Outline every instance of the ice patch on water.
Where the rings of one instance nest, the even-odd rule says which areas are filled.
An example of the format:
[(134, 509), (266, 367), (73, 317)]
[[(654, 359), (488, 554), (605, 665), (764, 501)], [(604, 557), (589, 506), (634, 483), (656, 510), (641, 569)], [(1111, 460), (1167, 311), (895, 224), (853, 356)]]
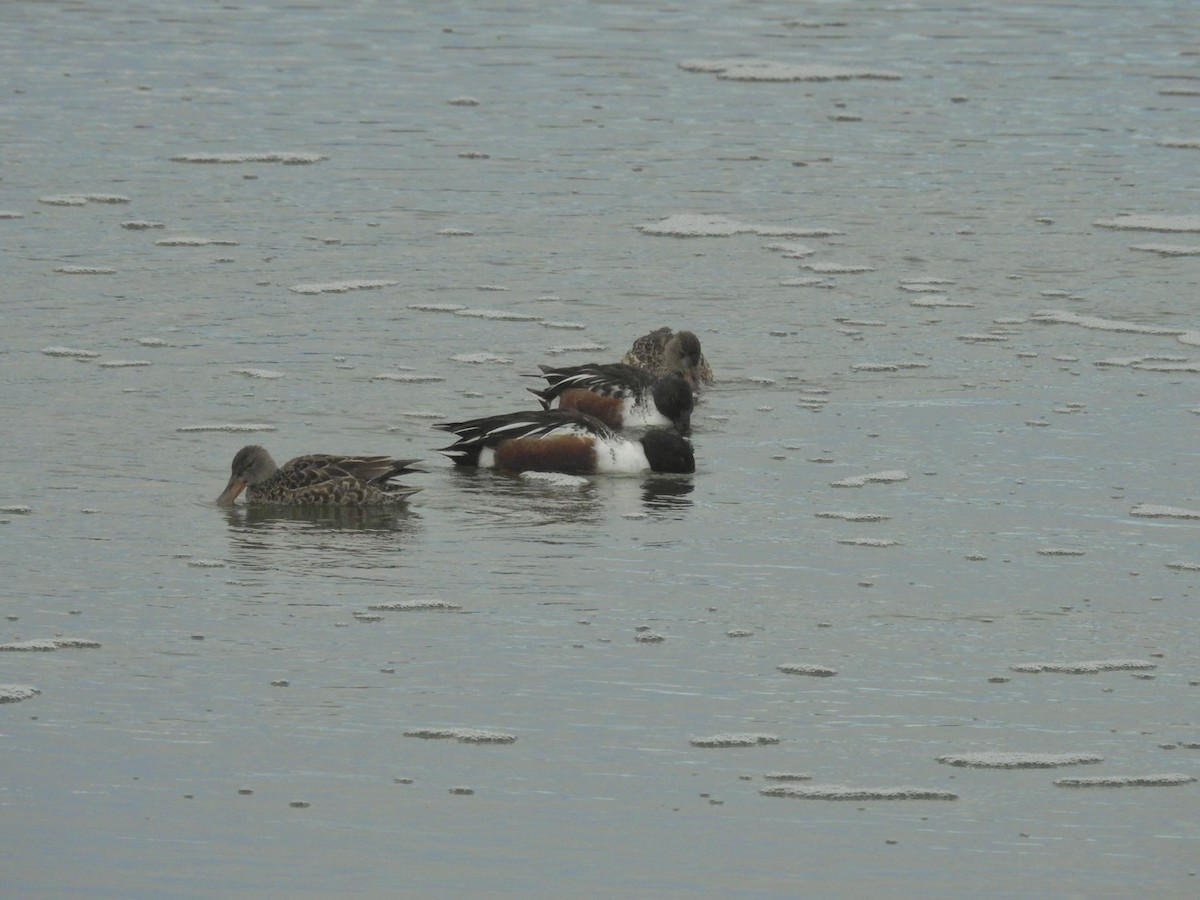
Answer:
[(129, 230), (142, 230), (161, 229), (165, 227), (165, 223), (147, 220), (130, 220), (120, 223), (120, 227)]
[(453, 727), (441, 729), (417, 729), (404, 732), (404, 736), (428, 739), (451, 739), (465, 743), (488, 744), (507, 744), (516, 743), (517, 736), (500, 732), (478, 729)]
[(19, 702), (29, 699), (40, 693), (40, 690), (30, 685), (6, 684), (0, 684), (0, 704)]
[(706, 748), (727, 748), (746, 747), (776, 744), (780, 743), (780, 738), (774, 734), (756, 733), (730, 733), (690, 738), (689, 742), (692, 746)]
[(438, 600), (401, 600), (369, 605), (367, 610), (376, 611), (436, 611), (457, 610), (462, 608), (459, 604)]
[(223, 432), (232, 433), (255, 432), (273, 432), (277, 430), (277, 426), (263, 423), (223, 423), (221, 424), (209, 424), (177, 427), (176, 431), (181, 433), (202, 432)]
[(459, 228), (451, 228), (447, 228), (439, 229), (436, 233), (441, 236), (463, 237), (474, 236), (475, 232), (467, 229)]
[(464, 305), (460, 304), (446, 303), (422, 303), (420, 304), (412, 304), (407, 308), (419, 311), (442, 312), (449, 312), (451, 313), (466, 309)]
[(1178, 336), (1187, 330), (1182, 329), (1148, 325), (1131, 322), (1078, 314), (1059, 310), (1044, 310), (1034, 312), (1031, 316), (1031, 321), (1048, 324), (1069, 324), (1091, 329), (1118, 332), (1151, 335)]
[(438, 382), (443, 381), (444, 377), (437, 375), (432, 375), (403, 372), (384, 372), (371, 377), (373, 381), (387, 381), (416, 384)]
[(1012, 769), (1019, 768), (1047, 768), (1100, 763), (1104, 758), (1098, 755), (1082, 753), (1052, 753), (985, 751), (959, 754), (951, 754), (937, 757), (936, 761), (947, 765), (963, 767)]
[(777, 242), (766, 245), (765, 249), (778, 252), (782, 254), (784, 258), (800, 259), (811, 255), (818, 251), (803, 244), (792, 242)]
[(0, 513), (6, 514), (27, 515), (33, 511), (32, 507), (24, 504), (8, 504), (0, 507)]
[(559, 345), (548, 348), (546, 352), (550, 354), (560, 354), (576, 352), (598, 352), (606, 350), (606, 346), (593, 342), (584, 342), (580, 343), (564, 345)]
[(830, 483), (835, 487), (860, 487), (870, 483), (895, 483), (908, 480), (908, 474), (901, 470), (889, 470), (869, 474), (849, 477)]
[(255, 379), (266, 379), (270, 380), (284, 378), (284, 373), (272, 370), (253, 368), (239, 368), (231, 370), (232, 373)]
[(126, 204), (130, 202), (130, 198), (123, 195), (96, 193), (83, 193), (79, 194), (50, 195), (39, 198), (39, 202), (47, 205), (68, 206), (82, 206), (89, 203)]
[(879, 548), (884, 548), (897, 546), (899, 542), (895, 540), (874, 538), (847, 538), (838, 540), (838, 544), (856, 546)]
[(127, 360), (117, 359), (115, 360), (108, 360), (98, 363), (99, 367), (104, 368), (119, 368), (142, 367), (153, 365), (149, 360)]
[(472, 318), (477, 318), (500, 321), (531, 322), (540, 321), (541, 317), (536, 315), (513, 312), (508, 310), (464, 308), (454, 311), (454, 315)]
[(810, 781), (813, 776), (803, 773), (771, 772), (763, 774), (765, 780), (786, 782), (805, 781)]
[(286, 165), (295, 165), (312, 164), (329, 158), (316, 153), (296, 152), (268, 152), (266, 153), (192, 153), (182, 154), (171, 157), (171, 161), (188, 163), (211, 164), (279, 163)]
[(165, 247), (195, 247), (218, 246), (237, 246), (239, 242), (234, 240), (198, 237), (180, 236), (156, 240), (154, 245)]
[(366, 290), (383, 288), (398, 285), (399, 281), (380, 279), (350, 279), (324, 283), (308, 283), (293, 285), (288, 289), (292, 292), (309, 295), (314, 295), (324, 293), (344, 293), (356, 290)]
[(856, 264), (847, 264), (832, 262), (813, 262), (804, 264), (800, 267), (821, 274), (859, 274), (875, 271), (874, 267)]
[(922, 308), (974, 308), (974, 304), (964, 301), (959, 301), (951, 300), (948, 296), (938, 294), (936, 295), (926, 295), (909, 301), (911, 306)]
[(830, 785), (780, 785), (761, 789), (760, 794), (764, 796), (835, 801), (874, 801), (919, 800), (952, 801), (959, 799), (958, 795), (949, 791), (911, 787), (881, 788), (858, 788), (832, 784)]
[(1171, 773), (1158, 775), (1094, 777), (1088, 778), (1078, 777), (1058, 779), (1054, 781), (1054, 785), (1066, 787), (1118, 787), (1141, 786), (1145, 787), (1166, 786), (1175, 786), (1193, 783), (1197, 781), (1195, 777), (1184, 774)]
[(1200, 138), (1192, 138), (1188, 139), (1178, 138), (1164, 138), (1156, 142), (1158, 146), (1167, 148), (1190, 149), (1200, 149)]
[(880, 69), (843, 67), (817, 64), (797, 65), (750, 58), (734, 58), (730, 59), (694, 59), (681, 61), (678, 66), (685, 71), (716, 74), (719, 79), (758, 82), (819, 82), (853, 80), (858, 79), (895, 81), (903, 77), (898, 73)]
[(94, 351), (57, 346), (52, 346), (41, 349), (41, 353), (54, 357), (66, 357), (80, 359), (91, 359), (98, 358), (100, 354)]
[(1110, 218), (1097, 220), (1092, 224), (1102, 227), (1125, 230), (1140, 230), (1170, 232), (1191, 232), (1200, 231), (1200, 216), (1192, 215), (1170, 215), (1124, 214)]
[(682, 237), (725, 237), (750, 233), (762, 236), (795, 237), (809, 237), (838, 235), (843, 233), (830, 229), (759, 225), (746, 223), (722, 216), (699, 214), (674, 214), (657, 222), (638, 225), (638, 230), (647, 235)]
[(450, 357), (452, 361), (474, 364), (496, 363), (507, 364), (511, 364), (514, 360), (510, 357), (503, 356), (484, 351), (481, 352), (457, 354)]
[(786, 674), (816, 677), (832, 677), (837, 675), (837, 670), (826, 666), (807, 664), (782, 664), (777, 666), (777, 670)]
[(1130, 515), (1142, 517), (1149, 517), (1156, 518), (1160, 517), (1190, 519), (1200, 519), (1200, 511), (1168, 506), (1161, 506), (1149, 504), (1139, 504), (1130, 509)]
[(813, 276), (809, 277), (804, 276), (784, 279), (779, 282), (780, 286), (791, 287), (802, 287), (833, 288), (834, 284), (829, 280)]
[(53, 638), (49, 639), (33, 639), (0, 644), (0, 651), (13, 652), (51, 652), (61, 649), (93, 649), (101, 647), (100, 643), (91, 639), (79, 638)]
[(1065, 557), (1077, 557), (1085, 555), (1085, 551), (1074, 548), (1058, 547), (1047, 547), (1045, 548), (1039, 548), (1036, 552), (1040, 555), (1044, 556)]
[(1191, 256), (1200, 255), (1200, 246), (1190, 245), (1164, 244), (1143, 244), (1130, 246), (1131, 250), (1155, 253), (1165, 257), (1180, 256)]
[(539, 323), (544, 327), (563, 330), (584, 330), (587, 326), (583, 323), (560, 321), (543, 321)]
[(24, 218), (24, 213), (15, 211), (4, 210), (0, 210), (0, 220), (12, 220)]
[(815, 513), (816, 517), (821, 518), (840, 519), (852, 522), (882, 522), (890, 519), (890, 516), (881, 514), (840, 511), (824, 511)]
[(589, 480), (584, 477), (555, 472), (526, 471), (521, 473), (520, 477), (524, 480), (553, 487), (576, 488), (590, 484)]
[(1026, 673), (1092, 674), (1110, 671), (1145, 671), (1157, 668), (1157, 664), (1146, 660), (1130, 659), (1117, 659), (1074, 662), (1029, 663), (1010, 666), (1011, 671)]
[(54, 271), (61, 274), (78, 275), (108, 275), (115, 274), (116, 270), (110, 267), (77, 265), (64, 265), (55, 268)]

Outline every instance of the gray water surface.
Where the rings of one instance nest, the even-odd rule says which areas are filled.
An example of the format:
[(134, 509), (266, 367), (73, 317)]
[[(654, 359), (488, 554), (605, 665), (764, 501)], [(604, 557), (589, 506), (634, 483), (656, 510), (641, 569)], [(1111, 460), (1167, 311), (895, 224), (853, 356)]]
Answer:
[[(4, 465), (0, 481), (0, 550), (5, 586), (0, 634), (0, 887), (5, 897), (1128, 897), (1191, 897), (1197, 893), (1200, 647), (1191, 626), (1200, 580), (1200, 497), (1197, 493), (1200, 237), (1197, 22), (1188, 4), (561, 3), (517, 2), (501, 5), (8, 3), (0, 11), (6, 89), (0, 106)], [(552, 483), (453, 470), (433, 422), (528, 408), (538, 364), (617, 360), (636, 336), (663, 324), (697, 331), (718, 379), (694, 414), (697, 474)], [(213, 505), (243, 444), (262, 443), (280, 460), (310, 451), (424, 458), (421, 492), (399, 511), (317, 514)]]

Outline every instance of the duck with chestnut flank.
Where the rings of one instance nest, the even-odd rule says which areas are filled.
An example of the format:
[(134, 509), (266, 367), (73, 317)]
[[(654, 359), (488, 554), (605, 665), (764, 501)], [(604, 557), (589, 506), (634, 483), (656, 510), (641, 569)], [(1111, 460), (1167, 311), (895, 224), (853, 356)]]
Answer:
[(637, 427), (671, 427), (681, 434), (688, 434), (694, 403), (693, 391), (680, 375), (673, 373), (658, 377), (636, 367), (624, 363), (592, 364), (565, 367), (539, 366), (549, 386), (543, 389), (528, 388), (548, 410), (556, 399), (559, 409), (574, 409), (594, 416), (612, 428)]

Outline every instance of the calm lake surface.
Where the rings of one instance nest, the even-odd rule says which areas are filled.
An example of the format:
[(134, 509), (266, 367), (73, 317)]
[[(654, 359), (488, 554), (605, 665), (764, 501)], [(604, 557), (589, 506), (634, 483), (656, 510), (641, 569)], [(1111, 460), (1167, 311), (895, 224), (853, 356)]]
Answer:
[[(6, 3), (0, 9), (5, 86), (0, 110), (4, 467), (0, 482), (0, 816), (4, 897), (1194, 897), (1200, 888), (1200, 642), (1193, 626), (1200, 587), (1200, 293), (1200, 22), (1188, 3), (676, 3), (339, 4), (252, 2), (236, 4)], [(555, 483), (452, 470), (436, 421), (530, 408), (537, 364), (618, 360), (635, 337), (663, 324), (696, 331), (717, 376), (694, 415), (697, 474)], [(281, 461), (304, 452), (383, 453), (426, 460), (410, 505), (390, 512), (317, 514), (214, 506), (236, 450), (260, 442)]]

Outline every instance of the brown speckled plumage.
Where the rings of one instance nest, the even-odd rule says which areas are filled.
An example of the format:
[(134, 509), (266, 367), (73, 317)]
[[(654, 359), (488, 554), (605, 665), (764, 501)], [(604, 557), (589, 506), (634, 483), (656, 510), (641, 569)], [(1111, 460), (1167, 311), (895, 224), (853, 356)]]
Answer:
[(698, 337), (691, 331), (674, 332), (668, 327), (662, 327), (638, 338), (623, 358), (624, 363), (636, 366), (658, 376), (674, 373), (681, 375), (696, 390), (701, 383), (712, 384), (714, 379), (710, 365), (703, 355)]
[(420, 489), (391, 483), (391, 479), (417, 470), (410, 468), (417, 460), (400, 460), (385, 456), (342, 456), (323, 454), (303, 455), (278, 466), (262, 446), (251, 445), (243, 448), (234, 457), (230, 479), (216, 503), (231, 506), (244, 488), (249, 502), (300, 505), (369, 506), (400, 502)]

